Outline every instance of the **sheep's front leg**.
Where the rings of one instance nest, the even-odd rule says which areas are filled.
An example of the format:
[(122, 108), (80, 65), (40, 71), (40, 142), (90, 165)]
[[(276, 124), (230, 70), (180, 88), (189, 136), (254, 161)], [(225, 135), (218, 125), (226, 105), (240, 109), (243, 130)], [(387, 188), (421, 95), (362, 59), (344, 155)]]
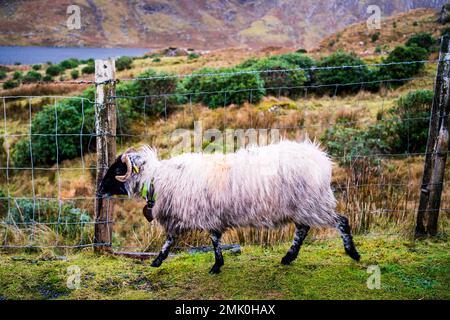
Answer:
[(222, 233), (214, 231), (212, 231), (210, 235), (212, 242), (214, 250), (215, 258), (215, 263), (209, 272), (212, 274), (216, 274), (220, 273), (220, 268), (224, 265), (224, 261), (221, 250), (220, 246), (220, 242), (222, 235)]
[(292, 246), (291, 247), (287, 253), (282, 259), (281, 263), (284, 265), (288, 265), (289, 264), (297, 258), (300, 248), (303, 242), (306, 237), (310, 227), (305, 225), (297, 225), (296, 223), (296, 230), (295, 235)]
[(163, 246), (159, 254), (152, 263), (151, 266), (154, 267), (159, 267), (162, 263), (168, 256), (170, 248), (173, 244), (175, 240), (175, 236), (169, 234), (167, 237), (166, 241)]

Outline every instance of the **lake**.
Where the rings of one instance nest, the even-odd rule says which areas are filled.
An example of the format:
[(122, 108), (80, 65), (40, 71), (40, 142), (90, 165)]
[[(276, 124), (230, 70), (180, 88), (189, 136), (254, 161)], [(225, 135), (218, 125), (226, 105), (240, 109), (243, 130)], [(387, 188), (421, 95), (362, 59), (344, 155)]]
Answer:
[(98, 59), (111, 57), (130, 56), (141, 56), (150, 51), (150, 49), (144, 48), (96, 48), (74, 47), (51, 47), (29, 46), (0, 46), (0, 64), (13, 64), (18, 61), (22, 64), (40, 64), (49, 61), (53, 63), (58, 63), (69, 58), (75, 58), (83, 60), (91, 58)]

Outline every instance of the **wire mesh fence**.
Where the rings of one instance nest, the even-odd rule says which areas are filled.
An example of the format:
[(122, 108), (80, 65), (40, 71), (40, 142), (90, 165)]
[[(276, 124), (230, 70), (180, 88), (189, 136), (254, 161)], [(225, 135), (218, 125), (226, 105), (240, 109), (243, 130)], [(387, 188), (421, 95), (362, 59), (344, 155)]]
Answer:
[[(116, 105), (117, 129), (115, 137), (120, 152), (132, 145), (148, 144), (156, 147), (161, 158), (170, 157), (177, 142), (173, 138), (173, 131), (183, 129), (194, 135), (199, 127), (202, 141), (201, 150), (233, 152), (236, 147), (256, 143), (271, 142), (267, 134), (273, 131), (282, 139), (301, 140), (307, 137), (318, 140), (330, 153), (335, 163), (333, 183), (339, 211), (347, 215), (356, 233), (411, 234), (418, 205), (428, 126), (432, 113), (425, 92), (418, 95), (418, 112), (413, 112), (404, 97), (421, 89), (432, 89), (437, 75), (423, 71), (419, 76), (355, 81), (329, 82), (325, 84), (303, 81), (298, 86), (293, 75), (297, 72), (308, 73), (309, 80), (322, 71), (344, 71), (362, 68), (387, 68), (420, 64), (432, 69), (437, 61), (406, 61), (395, 63), (274, 70), (184, 74), (121, 79), (117, 86), (115, 95), (109, 97)], [(96, 132), (96, 96), (92, 86), (79, 96), (0, 96), (3, 112), (3, 128), (0, 139), (3, 146), (0, 161), (0, 248), (80, 248), (106, 245), (93, 240), (95, 224), (106, 224), (114, 229), (110, 245), (119, 248), (146, 250), (156, 248), (163, 240), (163, 232), (155, 223), (149, 224), (141, 217), (143, 202), (136, 199), (114, 198), (114, 221), (95, 221), (95, 189), (96, 173), (100, 168), (96, 164), (96, 137), (109, 134)], [(237, 229), (224, 235), (225, 242), (272, 244), (290, 241), (293, 234), (293, 226), (276, 230)], [(449, 232), (450, 193), (444, 180), (439, 231)], [(240, 75), (269, 76), (273, 86), (229, 85)], [(227, 129), (244, 134), (240, 145), (233, 139), (233, 148), (227, 149), (222, 142)], [(198, 245), (206, 242), (206, 235), (193, 231), (181, 244)], [(195, 81), (201, 78), (218, 81), (219, 85), (196, 86)], [(184, 78), (195, 82), (181, 90), (177, 89)], [(316, 237), (329, 236), (334, 234), (318, 230)], [(214, 135), (204, 133), (215, 128)]]

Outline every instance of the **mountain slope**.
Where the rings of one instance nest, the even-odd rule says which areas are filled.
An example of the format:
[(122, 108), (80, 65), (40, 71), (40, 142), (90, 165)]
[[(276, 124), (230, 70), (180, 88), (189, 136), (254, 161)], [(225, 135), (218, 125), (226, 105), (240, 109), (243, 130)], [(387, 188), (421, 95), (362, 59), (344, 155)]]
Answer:
[[(210, 49), (244, 45), (250, 47), (279, 46), (312, 48), (323, 38), (353, 23), (367, 19), (369, 15), (366, 11), (368, 5), (366, 1), (350, 0), (199, 0), (178, 0), (174, 1), (164, 0), (127, 1), (117, 0), (55, 0), (51, 1), (37, 0), (0, 0), (0, 45), (100, 46), (149, 47), (182, 46)], [(382, 0), (375, 0), (369, 3), (379, 5), (384, 17), (421, 7), (439, 8), (446, 0), (398, 0), (394, 1)], [(81, 30), (69, 30), (66, 25), (67, 16), (66, 12), (68, 5), (79, 4), (81, 11)]]

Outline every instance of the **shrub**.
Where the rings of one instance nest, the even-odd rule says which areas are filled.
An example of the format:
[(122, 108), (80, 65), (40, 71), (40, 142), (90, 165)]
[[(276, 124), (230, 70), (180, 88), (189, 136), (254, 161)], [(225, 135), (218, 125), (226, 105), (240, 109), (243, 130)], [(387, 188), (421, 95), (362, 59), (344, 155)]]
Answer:
[(43, 77), (43, 81), (48, 82), (52, 82), (53, 80), (52, 76), (48, 75), (46, 75)]
[(29, 71), (23, 78), (23, 82), (31, 83), (40, 81), (42, 80), (42, 76), (39, 72), (35, 71)]
[(15, 88), (19, 86), (19, 82), (14, 80), (8, 80), (3, 83), (3, 89), (10, 89)]
[(59, 65), (49, 65), (46, 70), (46, 74), (53, 77), (58, 75), (63, 71)]
[(371, 35), (371, 40), (372, 42), (376, 42), (379, 38), (380, 36), (380, 32), (377, 32)]
[[(280, 95), (294, 97), (298, 96), (303, 90), (303, 88), (298, 88), (306, 83), (308, 79), (305, 71), (301, 70), (296, 71), (292, 71), (292, 69), (296, 69), (297, 65), (291, 63), (280, 57), (271, 58), (260, 60), (251, 67), (252, 70), (262, 71), (259, 75), (262, 81), (264, 81), (264, 86), (266, 89), (266, 94), (273, 95)], [(273, 72), (266, 72), (269, 70), (273, 70)]]
[(430, 33), (419, 33), (410, 37), (406, 43), (406, 46), (416, 46), (424, 49), (430, 52), (430, 48), (436, 43), (436, 41), (432, 36)]
[(170, 112), (172, 107), (176, 104), (177, 99), (175, 95), (176, 92), (178, 79), (167, 73), (158, 73), (153, 70), (147, 70), (147, 71), (139, 75), (138, 78), (151, 78), (153, 79), (142, 80), (138, 80), (132, 85), (128, 86), (126, 92), (127, 95), (142, 96), (148, 96), (143, 100), (135, 99), (133, 101), (133, 108), (142, 112), (145, 107), (146, 114), (153, 115), (158, 115), (165, 112), (165, 111)]
[(88, 66), (83, 67), (81, 71), (83, 75), (84, 74), (94, 74), (95, 72), (95, 66), (91, 64), (86, 65)]
[(151, 61), (154, 63), (158, 63), (161, 62), (161, 59), (159, 58), (155, 58)]
[(4, 79), (8, 76), (7, 75), (6, 71), (2, 70), (0, 70), (0, 80)]
[(71, 78), (74, 79), (78, 79), (79, 75), (79, 71), (77, 70), (72, 70), (71, 73)]
[[(379, 78), (384, 80), (393, 79), (406, 79), (412, 77), (418, 73), (423, 67), (424, 63), (420, 62), (415, 63), (403, 64), (395, 64), (391, 65), (381, 66), (379, 70)], [(395, 48), (383, 62), (387, 64), (399, 62), (420, 61), (427, 59), (428, 53), (425, 49), (415, 46), (407, 47), (409, 46), (399, 46)], [(406, 80), (390, 82), (388, 85), (392, 86), (396, 86), (401, 84), (405, 82)]]
[[(56, 151), (56, 127), (55, 104), (44, 106), (42, 111), (38, 112), (32, 120), (31, 129), (32, 134), (31, 141), (34, 165), (50, 165), (55, 163), (57, 158), (61, 161), (67, 159), (71, 159), (80, 156), (81, 146), (86, 153), (90, 137), (86, 135), (80, 140), (80, 134), (83, 121), (82, 115), (81, 100), (73, 98), (68, 98), (60, 101), (56, 105), (57, 115), (58, 121), (57, 126), (58, 134), (63, 134), (58, 136), (58, 154)], [(19, 167), (30, 167), (31, 163), (30, 150), (30, 138), (25, 138), (18, 141), (14, 146), (12, 154), (12, 159), (14, 164)], [(94, 131), (94, 111), (93, 104), (86, 100), (83, 103), (85, 117), (82, 132), (86, 134)], [(94, 89), (88, 89), (81, 96), (87, 98), (92, 102), (94, 98)]]
[(42, 66), (39, 64), (35, 64), (37, 65), (34, 65), (33, 64), (32, 69), (36, 71), (41, 70)]
[(395, 136), (395, 137), (390, 144), (391, 151), (400, 153), (404, 152), (417, 153), (425, 152), (427, 142), (428, 134), (430, 112), (433, 99), (433, 91), (429, 90), (418, 90), (409, 93), (399, 99), (394, 107), (388, 111), (392, 118), (390, 124), (392, 128), (391, 131)]
[(126, 69), (131, 69), (133, 60), (131, 57), (126, 56), (122, 56), (116, 60), (116, 67), (118, 71), (122, 71)]
[(446, 27), (442, 29), (441, 32), (441, 36), (449, 36), (450, 34), (450, 27)]
[(200, 55), (195, 53), (189, 53), (188, 56), (188, 60), (192, 60), (196, 59), (200, 57)]
[[(346, 53), (342, 51), (339, 51), (321, 59), (318, 66), (320, 67), (358, 66), (356, 67), (329, 69), (319, 69), (315, 74), (316, 80), (316, 84), (323, 86), (322, 88), (319, 88), (318, 92), (331, 94), (352, 93), (358, 92), (362, 87), (361, 82), (365, 82), (373, 80), (374, 76), (373, 73), (360, 58), (353, 53)], [(378, 88), (374, 86), (371, 87), (367, 85), (365, 89), (375, 90)]]
[(63, 70), (76, 68), (80, 63), (79, 59), (71, 58), (70, 59), (64, 60), (59, 63), (59, 65)]
[(14, 62), (14, 65), (19, 66), (17, 65), (21, 65), (21, 62)]
[[(207, 73), (216, 75), (204, 77), (188, 77), (183, 80), (178, 89), (179, 94), (188, 94), (192, 97), (192, 101), (201, 102), (211, 108), (215, 108), (232, 104), (241, 104), (251, 99), (253, 103), (260, 101), (264, 94), (264, 83), (258, 74), (254, 73), (248, 73), (228, 74), (241, 71), (243, 69), (235, 68), (221, 68), (219, 69), (205, 68), (193, 73), (196, 74), (202, 74)], [(180, 102), (185, 102), (188, 96), (180, 95)]]
[(23, 77), (23, 73), (20, 71), (15, 71), (13, 74), (13, 80), (21, 80)]
[(377, 164), (379, 160), (375, 157), (370, 157), (371, 155), (383, 152), (387, 147), (386, 140), (390, 133), (383, 127), (378, 124), (372, 125), (367, 128), (349, 127), (344, 124), (339, 123), (327, 129), (321, 139), (322, 143), (326, 146), (328, 152), (334, 157), (336, 157), (340, 165), (345, 166), (365, 165), (368, 161), (371, 164)]

